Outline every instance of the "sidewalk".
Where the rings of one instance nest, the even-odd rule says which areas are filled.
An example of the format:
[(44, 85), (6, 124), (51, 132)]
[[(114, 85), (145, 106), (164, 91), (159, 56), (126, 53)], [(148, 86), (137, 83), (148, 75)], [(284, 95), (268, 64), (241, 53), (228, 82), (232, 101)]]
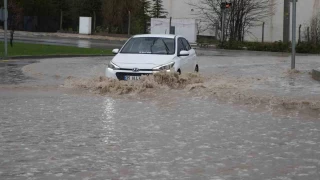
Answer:
[[(15, 31), (15, 35), (21, 36), (34, 37), (56, 37), (69, 38), (88, 39), (102, 40), (119, 41), (126, 41), (127, 39), (128, 38), (118, 37), (103, 36), (97, 35), (86, 35), (63, 33), (54, 33), (36, 32), (19, 31)], [(0, 33), (2, 37), (4, 33), (4, 30), (0, 29)], [(8, 31), (8, 36), (10, 35)]]

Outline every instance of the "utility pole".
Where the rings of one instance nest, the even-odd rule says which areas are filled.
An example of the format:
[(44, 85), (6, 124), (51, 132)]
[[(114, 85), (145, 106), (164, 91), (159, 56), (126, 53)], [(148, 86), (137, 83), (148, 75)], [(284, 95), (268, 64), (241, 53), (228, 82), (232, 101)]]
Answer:
[(299, 45), (301, 42), (301, 29), (302, 25), (300, 23), (299, 27), (299, 31), (298, 42)]
[(263, 22), (262, 29), (262, 42), (264, 42), (264, 32), (265, 26), (265, 22)]
[(64, 30), (63, 29), (63, 12), (61, 8), (60, 15), (60, 31)]
[(308, 44), (310, 41), (310, 36), (309, 27), (307, 27), (307, 38)]
[(130, 36), (131, 32), (130, 34), (131, 28), (131, 12), (130, 11), (128, 12), (129, 16), (128, 29), (128, 36)]
[(226, 9), (229, 9), (232, 5), (232, 3), (227, 3), (226, 0), (224, 1), (226, 2), (222, 2), (220, 5), (221, 11), (221, 22), (222, 20), (221, 24), (222, 32), (222, 37), (221, 41), (224, 42), (225, 38), (225, 29), (226, 29), (225, 27)]
[(4, 21), (4, 25), (5, 29), (4, 34), (5, 46), (4, 44), (5, 48), (5, 52), (4, 57), (7, 57), (8, 55), (8, 43), (7, 36), (8, 24), (7, 19), (8, 21), (8, 13), (7, 0), (4, 0), (4, 16), (5, 20)]
[(96, 18), (97, 20), (96, 16), (96, 12), (94, 11), (93, 10), (93, 14), (94, 18), (93, 16), (94, 19), (93, 24), (93, 29), (95, 33), (96, 27)]
[(171, 29), (172, 23), (172, 17), (170, 17), (169, 24), (169, 34), (172, 34), (172, 30), (171, 32), (172, 27)]
[(291, 0), (284, 0), (284, 6), (283, 23), (283, 42), (285, 43), (289, 43), (290, 35), (290, 1), (293, 1)]
[(296, 44), (296, 0), (292, 0), (292, 56), (291, 65), (291, 69), (295, 69), (295, 56), (296, 50), (295, 52)]
[(225, 38), (225, 8), (223, 8), (222, 11), (222, 27), (221, 25), (222, 29), (222, 42), (224, 42)]

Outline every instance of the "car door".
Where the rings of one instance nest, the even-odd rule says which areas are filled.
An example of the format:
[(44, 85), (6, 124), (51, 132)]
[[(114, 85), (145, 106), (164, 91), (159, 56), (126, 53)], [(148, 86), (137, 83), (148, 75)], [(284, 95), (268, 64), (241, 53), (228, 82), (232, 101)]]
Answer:
[(189, 53), (188, 59), (187, 63), (189, 64), (186, 65), (189, 72), (193, 72), (195, 69), (196, 63), (197, 65), (196, 60), (196, 54), (194, 49), (192, 49), (188, 41), (184, 38), (182, 38), (182, 41), (186, 49)]
[(178, 57), (180, 60), (180, 67), (182, 72), (190, 72), (189, 61), (190, 63), (190, 56), (179, 56), (180, 52), (181, 51), (183, 50), (188, 51), (183, 42), (183, 38), (179, 37), (177, 41), (178, 41)]

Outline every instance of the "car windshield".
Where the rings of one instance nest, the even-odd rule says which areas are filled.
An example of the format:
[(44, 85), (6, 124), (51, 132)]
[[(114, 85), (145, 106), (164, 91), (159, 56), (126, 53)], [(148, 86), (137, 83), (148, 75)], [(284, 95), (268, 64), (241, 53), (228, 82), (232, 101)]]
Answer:
[(152, 37), (140, 37), (138, 38), (133, 38), (129, 40), (129, 41), (124, 47), (121, 52), (122, 53), (141, 54), (158, 54), (171, 55), (175, 53), (175, 43), (174, 39), (170, 38)]

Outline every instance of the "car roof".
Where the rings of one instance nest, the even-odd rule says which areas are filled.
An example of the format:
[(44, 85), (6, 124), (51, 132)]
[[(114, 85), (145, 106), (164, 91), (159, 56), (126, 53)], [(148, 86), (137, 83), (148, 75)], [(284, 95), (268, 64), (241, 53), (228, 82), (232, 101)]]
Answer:
[(133, 38), (144, 37), (157, 37), (168, 38), (173, 39), (177, 36), (176, 35), (166, 34), (140, 34), (142, 35), (137, 35), (133, 36)]

